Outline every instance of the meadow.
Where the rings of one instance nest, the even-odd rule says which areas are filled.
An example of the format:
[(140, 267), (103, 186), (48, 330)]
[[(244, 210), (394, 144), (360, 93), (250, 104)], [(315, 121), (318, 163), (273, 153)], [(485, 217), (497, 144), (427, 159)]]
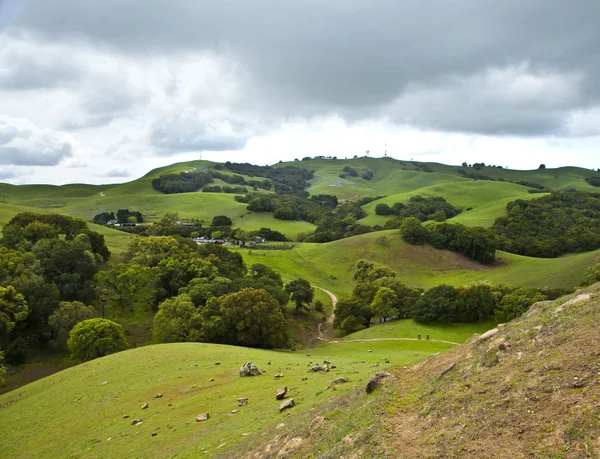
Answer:
[[(381, 341), (364, 343), (324, 344), (305, 352), (272, 351), (199, 343), (148, 346), (118, 353), (73, 367), (0, 396), (2, 419), (0, 426), (0, 451), (7, 457), (18, 458), (41, 457), (195, 457), (202, 455), (230, 457), (264, 439), (264, 435), (275, 431), (281, 423), (287, 429), (307, 423), (318, 413), (326, 414), (335, 410), (335, 400), (352, 391), (360, 391), (374, 372), (395, 365), (407, 364), (452, 348), (449, 344), (421, 341)], [(288, 398), (293, 398), (297, 406), (280, 413), (274, 392), (284, 386), (288, 386)], [(239, 378), (238, 369), (246, 361), (253, 361), (265, 374), (255, 377)], [(309, 367), (328, 361), (337, 367), (328, 372), (309, 373)], [(339, 376), (350, 381), (326, 390), (327, 386)], [(210, 415), (208, 421), (198, 422), (194, 418), (205, 411)], [(237, 399), (248, 396), (248, 405), (238, 407)], [(132, 419), (142, 419), (142, 424), (131, 425)], [(147, 401), (148, 409), (141, 408)]]

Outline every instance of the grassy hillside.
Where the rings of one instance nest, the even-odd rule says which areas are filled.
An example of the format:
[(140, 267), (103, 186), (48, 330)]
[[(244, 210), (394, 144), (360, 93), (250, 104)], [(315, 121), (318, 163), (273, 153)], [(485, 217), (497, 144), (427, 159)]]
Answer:
[(369, 225), (383, 225), (394, 216), (380, 216), (375, 214), (375, 208), (379, 203), (384, 203), (390, 206), (398, 202), (406, 203), (412, 196), (420, 195), (424, 197), (433, 197), (442, 196), (451, 204), (456, 207), (462, 207), (465, 211), (453, 220), (459, 221), (470, 226), (491, 226), (495, 219), (506, 214), (506, 204), (517, 199), (534, 199), (544, 195), (528, 193), (529, 188), (514, 183), (482, 181), (464, 181), (460, 182), (438, 184), (416, 189), (406, 193), (395, 194), (373, 202), (363, 207), (369, 215), (360, 222)]
[[(333, 410), (339, 398), (364, 386), (368, 377), (378, 369), (389, 367), (383, 360), (388, 359), (394, 364), (405, 364), (453, 347), (444, 343), (409, 341), (383, 341), (370, 343), (327, 344), (311, 349), (310, 353), (270, 351), (206, 344), (175, 344), (144, 347), (116, 354), (71, 368), (0, 396), (0, 448), (3, 456), (15, 458), (44, 457), (173, 457), (195, 457), (199, 455), (232, 457), (264, 440), (263, 435), (277, 431), (278, 424), (284, 424), (282, 431), (307, 424), (314, 415), (313, 411)], [(285, 385), (289, 388), (288, 397), (294, 398), (297, 406), (283, 413), (278, 412), (279, 401), (274, 400), (276, 390)], [(266, 374), (253, 378), (239, 378), (238, 369), (245, 361), (253, 361)], [(308, 367), (329, 360), (336, 368), (327, 373), (309, 373)], [(346, 377), (350, 382), (325, 391), (326, 387), (337, 377)], [(207, 411), (211, 417), (205, 422), (195, 422), (195, 416)], [(249, 397), (248, 406), (238, 407), (236, 400), (241, 397)], [(140, 417), (143, 422), (132, 427), (131, 420)], [(146, 401), (150, 404), (147, 410), (140, 409)], [(284, 375), (280, 380), (273, 378), (278, 372)], [(162, 392), (162, 399), (153, 397)]]
[(283, 251), (240, 250), (247, 264), (263, 263), (290, 277), (303, 277), (318, 285), (324, 286), (341, 295), (348, 294), (353, 288), (352, 269), (357, 260), (364, 258), (388, 265), (398, 273), (398, 277), (405, 283), (416, 286), (429, 287), (440, 284), (461, 285), (478, 280), (487, 280), (491, 282), (538, 287), (550, 286), (559, 287), (572, 287), (581, 284), (584, 270), (598, 259), (600, 251), (571, 255), (553, 259), (539, 259), (498, 252), (498, 262), (492, 266), (481, 265), (451, 251), (433, 249), (429, 246), (415, 246), (405, 243), (397, 231), (382, 231), (353, 237), (324, 244), (296, 244), (295, 249)]
[[(529, 195), (524, 187), (503, 182), (473, 181), (458, 173), (460, 167), (431, 163), (420, 163), (383, 158), (363, 158), (347, 160), (315, 160), (276, 164), (304, 167), (316, 172), (308, 191), (313, 194), (335, 194), (341, 200), (367, 196), (383, 195), (390, 204), (404, 200), (415, 194), (427, 196), (444, 195), (453, 205), (461, 205), (474, 208), (456, 219), (468, 225), (479, 224), (489, 226), (493, 220), (504, 213), (504, 205), (515, 198), (531, 199), (537, 195)], [(175, 164), (153, 170), (137, 180), (122, 184), (100, 185), (87, 185), (79, 184), (60, 186), (36, 185), (14, 186), (0, 183), (0, 198), (8, 204), (51, 210), (91, 220), (96, 213), (126, 208), (138, 210), (148, 215), (150, 221), (155, 221), (168, 212), (178, 212), (183, 219), (195, 218), (210, 222), (215, 215), (226, 215), (233, 219), (236, 226), (250, 230), (266, 226), (294, 238), (298, 232), (310, 231), (315, 228), (306, 222), (286, 222), (272, 218), (272, 214), (260, 215), (248, 213), (245, 205), (235, 201), (233, 195), (201, 192), (173, 195), (163, 195), (152, 188), (151, 180), (162, 175), (210, 168), (217, 163), (199, 160)], [(527, 180), (557, 189), (575, 188), (590, 191), (598, 191), (584, 181), (586, 177), (600, 175), (599, 173), (579, 168), (566, 168), (529, 171), (513, 171), (487, 167), (480, 172), (493, 177), (502, 177), (506, 180)], [(345, 165), (355, 168), (359, 174), (370, 169), (374, 174), (371, 180), (355, 177), (339, 178)], [(387, 218), (374, 215), (374, 203), (366, 207), (370, 215), (363, 222), (367, 224), (384, 224)]]

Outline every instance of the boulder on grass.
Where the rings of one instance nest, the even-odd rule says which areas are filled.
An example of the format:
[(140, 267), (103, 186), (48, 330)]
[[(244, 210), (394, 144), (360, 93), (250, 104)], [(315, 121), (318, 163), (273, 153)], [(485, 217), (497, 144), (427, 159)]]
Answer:
[(281, 403), (279, 407), (279, 411), (281, 412), (286, 409), (288, 409), (295, 406), (295, 402), (294, 399), (288, 399)]
[(252, 376), (256, 376), (261, 374), (260, 370), (251, 362), (245, 362), (240, 369), (240, 377)]
[(278, 389), (276, 393), (276, 400), (280, 400), (284, 399), (287, 393), (287, 386), (285, 386), (281, 389)]
[(397, 379), (395, 376), (387, 372), (378, 372), (373, 376), (369, 380), (365, 389), (366, 393), (370, 394), (378, 387), (382, 380), (391, 379)]

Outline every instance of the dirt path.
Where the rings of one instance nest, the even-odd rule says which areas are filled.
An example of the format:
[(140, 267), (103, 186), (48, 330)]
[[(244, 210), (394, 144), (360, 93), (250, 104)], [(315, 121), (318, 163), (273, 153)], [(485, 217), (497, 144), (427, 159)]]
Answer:
[[(330, 315), (325, 323), (332, 324), (335, 318), (335, 308), (338, 300), (336, 295), (329, 291), (320, 287), (314, 286), (313, 287), (318, 289), (322, 291), (327, 294), (330, 298), (332, 303), (332, 311)], [(323, 333), (323, 323), (319, 323), (317, 331), (317, 341), (326, 341)]]
[(369, 339), (344, 340), (328, 341), (335, 344), (350, 343), (363, 342), (384, 341), (425, 341), (441, 343), (449, 344), (454, 345), (460, 345), (461, 343), (454, 342), (442, 340), (428, 340), (422, 339), (420, 340), (416, 338), (373, 338)]

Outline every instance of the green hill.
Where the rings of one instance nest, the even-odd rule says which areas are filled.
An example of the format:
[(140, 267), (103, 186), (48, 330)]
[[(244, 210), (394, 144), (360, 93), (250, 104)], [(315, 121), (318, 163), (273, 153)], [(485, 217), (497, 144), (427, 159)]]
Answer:
[(598, 259), (600, 251), (572, 255), (551, 259), (534, 258), (499, 252), (497, 264), (491, 266), (481, 265), (465, 257), (450, 251), (435, 249), (429, 246), (414, 246), (403, 241), (397, 230), (370, 233), (323, 244), (298, 244), (291, 250), (240, 250), (247, 265), (263, 263), (288, 276), (305, 278), (318, 285), (322, 285), (340, 294), (348, 294), (353, 287), (352, 270), (355, 263), (363, 258), (388, 265), (397, 272), (400, 280), (414, 286), (429, 287), (441, 284), (460, 285), (479, 280), (487, 280), (493, 283), (507, 283), (513, 285), (539, 287), (549, 286), (569, 288), (580, 284), (585, 270)]
[(376, 215), (375, 208), (379, 203), (384, 203), (390, 206), (398, 202), (404, 203), (414, 196), (419, 195), (426, 197), (444, 197), (446, 201), (454, 206), (463, 208), (463, 213), (452, 220), (469, 225), (491, 226), (496, 218), (505, 215), (506, 203), (518, 199), (533, 199), (544, 195), (528, 193), (529, 188), (511, 183), (487, 181), (463, 181), (459, 182), (438, 184), (416, 189), (409, 192), (391, 195), (363, 206), (364, 209), (369, 215), (360, 222), (369, 225), (384, 225), (392, 216), (384, 216)]
[[(339, 399), (363, 387), (373, 372), (395, 364), (406, 364), (432, 354), (449, 350), (453, 345), (424, 341), (384, 341), (369, 343), (326, 344), (310, 350), (310, 354), (298, 352), (269, 351), (208, 344), (176, 344), (149, 346), (119, 353), (76, 366), (0, 396), (0, 448), (3, 456), (15, 458), (50, 457), (195, 457), (199, 455), (233, 457), (263, 440), (263, 433), (274, 432), (284, 423), (282, 432), (305, 425), (318, 413), (335, 411)], [(294, 399), (297, 406), (282, 413), (278, 411), (279, 401), (275, 400), (276, 389), (288, 386), (288, 397)], [(246, 361), (251, 361), (267, 373), (256, 377), (240, 378), (237, 370)], [(327, 373), (311, 373), (308, 368), (329, 360), (336, 368)], [(337, 377), (348, 378), (350, 382), (324, 390)], [(210, 413), (208, 421), (196, 422), (195, 417), (204, 412)], [(247, 396), (249, 405), (238, 407), (237, 399)], [(131, 425), (132, 419), (142, 419), (142, 424)], [(278, 373), (284, 374), (280, 380), (273, 377)], [(140, 409), (148, 401), (149, 409)]]
[[(319, 159), (278, 164), (274, 167), (289, 165), (306, 168), (315, 171), (308, 191), (313, 194), (333, 194), (342, 200), (366, 196), (387, 196), (385, 202), (393, 204), (416, 194), (427, 196), (441, 195), (454, 205), (474, 208), (455, 219), (469, 225), (490, 225), (494, 219), (503, 214), (505, 204), (512, 199), (531, 199), (537, 196), (527, 194), (527, 188), (509, 183), (490, 181), (475, 181), (460, 174), (461, 166), (449, 166), (436, 163), (422, 163), (384, 158), (363, 158), (347, 160)], [(124, 184), (94, 185), (73, 184), (61, 186), (39, 185), (14, 186), (0, 183), (0, 195), (5, 203), (40, 209), (47, 209), (90, 220), (99, 212), (128, 208), (138, 210), (147, 215), (153, 222), (168, 212), (178, 212), (183, 219), (196, 218), (208, 222), (216, 215), (226, 215), (234, 220), (234, 226), (250, 230), (265, 226), (282, 232), (292, 239), (299, 232), (312, 231), (314, 226), (305, 222), (287, 222), (273, 218), (271, 214), (254, 214), (247, 212), (245, 204), (239, 203), (229, 194), (199, 192), (165, 196), (152, 188), (151, 181), (160, 175), (213, 168), (217, 163), (199, 160), (175, 164), (152, 170), (139, 179)], [(574, 188), (587, 191), (598, 191), (584, 181), (586, 177), (600, 176), (598, 172), (573, 167), (528, 171), (517, 171), (486, 167), (479, 171), (467, 167), (467, 172), (477, 172), (495, 179), (501, 178), (506, 181), (524, 180), (557, 189)], [(388, 218), (374, 215), (374, 203), (366, 207), (369, 216), (361, 222), (368, 224), (383, 224)], [(358, 177), (339, 178), (345, 166), (353, 167), (358, 173)], [(367, 171), (374, 172), (370, 180), (362, 179), (361, 174)]]

